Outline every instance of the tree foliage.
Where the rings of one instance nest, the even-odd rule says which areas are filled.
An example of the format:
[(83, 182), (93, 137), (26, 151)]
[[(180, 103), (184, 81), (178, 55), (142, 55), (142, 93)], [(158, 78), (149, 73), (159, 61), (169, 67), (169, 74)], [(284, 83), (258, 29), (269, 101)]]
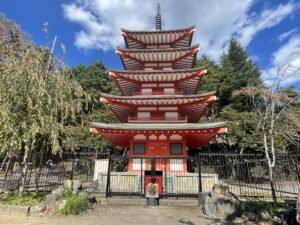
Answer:
[(23, 176), (26, 176), (28, 162), (32, 153), (37, 150), (50, 149), (55, 153), (62, 152), (64, 144), (64, 129), (75, 117), (75, 115), (81, 111), (81, 102), (77, 101), (85, 94), (76, 81), (70, 79), (64, 72), (64, 66), (58, 59), (51, 57), (51, 67), (48, 62), (49, 51), (41, 47), (35, 45), (31, 42), (25, 39), (23, 34), (19, 27), (14, 23), (4, 18), (0, 19), (0, 53), (1, 57), (0, 64), (0, 151), (5, 152), (16, 152), (24, 154), (23, 164), (24, 164)]
[(222, 56), (221, 61), (221, 69), (220, 76), (218, 93), (219, 99), (219, 103), (220, 111), (224, 107), (228, 105), (233, 108), (239, 111), (245, 111), (250, 110), (246, 103), (246, 99), (240, 96), (233, 97), (232, 94), (233, 92), (249, 85), (256, 85), (261, 84), (260, 75), (260, 71), (255, 63), (251, 59), (238, 41), (234, 39), (232, 39), (229, 44), (228, 51)]
[(101, 103), (100, 100), (101, 92), (107, 93), (116, 92), (116, 87), (115, 87), (111, 78), (109, 78), (107, 70), (102, 62), (97, 62), (88, 66), (79, 65), (73, 68), (68, 71), (72, 75), (73, 79), (77, 81), (81, 86), (87, 94), (88, 96), (83, 107), (83, 112), (77, 120), (77, 123), (67, 128), (68, 134), (66, 138), (67, 148), (71, 149), (82, 150), (88, 150), (109, 151), (115, 147), (111, 143), (106, 141), (98, 135), (92, 134), (89, 131), (89, 122), (104, 122), (108, 123), (117, 122), (117, 119), (109, 109), (107, 105)]

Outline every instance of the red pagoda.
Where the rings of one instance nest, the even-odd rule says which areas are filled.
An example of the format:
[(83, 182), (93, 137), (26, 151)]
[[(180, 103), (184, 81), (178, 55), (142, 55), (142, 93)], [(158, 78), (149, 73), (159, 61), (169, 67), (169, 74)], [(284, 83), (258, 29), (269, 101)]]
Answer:
[(109, 106), (121, 123), (113, 124), (91, 122), (91, 132), (99, 134), (117, 146), (129, 149), (129, 158), (128, 173), (143, 170), (148, 172), (151, 168), (150, 160), (142, 161), (136, 157), (171, 157), (167, 164), (156, 161), (156, 170), (172, 172), (187, 172), (186, 161), (181, 158), (187, 156), (187, 148), (199, 149), (218, 135), (227, 132), (223, 122), (207, 123), (197, 123), (206, 111), (211, 103), (216, 99), (215, 92), (211, 92), (203, 94), (196, 94), (202, 79), (207, 70), (203, 68), (193, 68), (199, 47), (198, 45), (191, 46), (193, 34), (195, 30), (194, 26), (183, 29), (173, 30), (161, 30), (161, 22), (159, 10), (156, 19), (156, 31), (134, 31), (122, 29), (122, 34), (125, 41), (126, 49), (118, 48), (116, 52), (120, 57), (124, 67), (124, 71), (111, 70), (110, 75), (114, 78), (123, 96), (115, 96), (107, 94), (102, 94), (101, 101)]

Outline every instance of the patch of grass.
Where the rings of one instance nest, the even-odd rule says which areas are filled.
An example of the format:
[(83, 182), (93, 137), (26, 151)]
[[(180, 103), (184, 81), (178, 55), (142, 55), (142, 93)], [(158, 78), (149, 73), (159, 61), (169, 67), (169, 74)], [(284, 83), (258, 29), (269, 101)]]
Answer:
[(87, 199), (79, 195), (75, 194), (74, 194), (66, 198), (66, 203), (63, 209), (61, 209), (61, 213), (66, 214), (64, 215), (71, 214), (78, 214), (85, 211), (89, 208), (89, 203)]
[(68, 189), (64, 190), (61, 196), (63, 198), (68, 198), (72, 196), (73, 194), (72, 195), (72, 190)]
[(30, 206), (38, 204), (42, 202), (44, 198), (49, 192), (27, 192), (29, 193), (19, 194), (0, 194), (0, 204), (11, 205), (21, 205)]
[(245, 211), (252, 212), (256, 214), (264, 210), (268, 212), (271, 216), (276, 216), (280, 218), (280, 217), (283, 213), (287, 211), (287, 209), (285, 203), (281, 202), (274, 204), (273, 202), (263, 201), (243, 201), (245, 207)]

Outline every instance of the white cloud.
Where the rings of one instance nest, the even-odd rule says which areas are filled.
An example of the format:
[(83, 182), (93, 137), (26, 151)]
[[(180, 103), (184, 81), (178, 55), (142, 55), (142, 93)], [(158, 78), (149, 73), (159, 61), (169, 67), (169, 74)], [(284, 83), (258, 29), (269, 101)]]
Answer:
[(260, 15), (252, 14), (251, 18), (247, 18), (247, 21), (242, 25), (241, 29), (237, 31), (237, 36), (239, 41), (245, 46), (247, 46), (258, 32), (263, 30), (267, 28), (270, 28), (278, 24), (284, 19), (292, 13), (297, 7), (294, 3), (290, 2), (284, 5), (281, 4), (275, 8), (271, 9), (272, 8), (263, 10)]
[(280, 42), (288, 38), (297, 32), (297, 29), (295, 28), (293, 29), (292, 29), (279, 35), (278, 37), (278, 41), (280, 41)]
[[(188, 0), (165, 0), (161, 2), (161, 8), (163, 28), (167, 29), (187, 27), (195, 23), (196, 27), (196, 32), (194, 36), (194, 43), (200, 43), (201, 48), (200, 52), (205, 54), (217, 60), (224, 50), (231, 37), (235, 35), (246, 47), (260, 30), (277, 25), (298, 7), (293, 2), (289, 2), (284, 5), (280, 5), (275, 8), (265, 8), (259, 15), (250, 13), (250, 9), (256, 0)], [(81, 25), (82, 29), (75, 34), (75, 45), (79, 48), (87, 50), (94, 49), (110, 50), (123, 45), (120, 29), (121, 27), (134, 30), (147, 29), (154, 29), (155, 26), (154, 21), (156, 6), (153, 1), (123, 0), (78, 0), (74, 3), (64, 4), (63, 9), (65, 18), (71, 21)]]
[(65, 18), (82, 26), (82, 30), (81, 30), (75, 34), (75, 45), (79, 48), (89, 50), (89, 49), (93, 50), (97, 49), (108, 50), (114, 49), (123, 43), (121, 33), (121, 27), (124, 27), (132, 29), (148, 29), (152, 21), (151, 18), (154, 9), (151, 10), (152, 4), (141, 1), (137, 2), (132, 0), (119, 1), (121, 0), (80, 0), (75, 3), (66, 4), (62, 6), (63, 8)]
[(280, 47), (277, 51), (273, 53), (272, 58), (272, 63), (271, 67), (263, 71), (262, 77), (266, 84), (272, 86), (275, 81), (275, 83), (283, 76), (285, 78), (281, 84), (285, 86), (294, 84), (300, 81), (300, 36), (295, 35), (290, 38), (288, 42)]

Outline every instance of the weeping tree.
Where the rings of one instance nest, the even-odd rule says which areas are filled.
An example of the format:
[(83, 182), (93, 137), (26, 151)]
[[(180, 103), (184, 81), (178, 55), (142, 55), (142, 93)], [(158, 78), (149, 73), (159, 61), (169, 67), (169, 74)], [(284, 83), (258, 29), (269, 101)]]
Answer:
[(19, 191), (23, 193), (29, 163), (32, 155), (35, 151), (41, 151), (46, 148), (50, 148), (53, 153), (61, 153), (64, 145), (64, 136), (65, 126), (71, 123), (75, 119), (75, 115), (82, 109), (80, 99), (84, 94), (78, 83), (65, 74), (64, 64), (58, 59), (52, 56), (50, 51), (42, 47), (36, 46), (28, 40), (18, 25), (2, 17), (0, 19), (0, 107), (0, 152), (22, 153), (23, 157), (21, 181)]
[(299, 80), (300, 76), (300, 67), (295, 64), (297, 59), (299, 59), (299, 54), (293, 53), (283, 65), (278, 65), (277, 71), (273, 74), (273, 78), (269, 80), (267, 85), (248, 86), (234, 93), (235, 97), (241, 95), (248, 97), (250, 105), (257, 116), (257, 127), (259, 132), (261, 132), (262, 141), (264, 150), (268, 164), (269, 176), (273, 198), (276, 201), (273, 170), (276, 165), (276, 154), (285, 146), (294, 145), (299, 146), (300, 132), (299, 109), (299, 93), (295, 88), (291, 93), (291, 88), (286, 88), (284, 83), (294, 80)]

